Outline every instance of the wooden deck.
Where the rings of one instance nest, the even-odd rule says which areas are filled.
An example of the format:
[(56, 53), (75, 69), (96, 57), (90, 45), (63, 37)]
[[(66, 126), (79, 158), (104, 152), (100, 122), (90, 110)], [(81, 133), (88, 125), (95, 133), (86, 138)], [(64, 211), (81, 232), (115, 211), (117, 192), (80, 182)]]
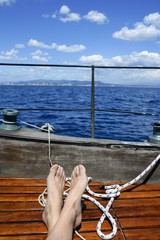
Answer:
[[(47, 230), (41, 219), (43, 209), (39, 204), (37, 200), (38, 196), (43, 191), (46, 186), (46, 180), (4, 178), (0, 178), (0, 240), (45, 240), (47, 234)], [(116, 219), (118, 227), (118, 231), (114, 239), (117, 240), (160, 240), (160, 184), (150, 184), (146, 185), (133, 185), (126, 190), (122, 192), (120, 197), (114, 201), (110, 212)], [(101, 211), (92, 203), (88, 201), (85, 201), (86, 205), (86, 209), (83, 213), (83, 220), (81, 228), (79, 232), (82, 236), (88, 240), (96, 240), (100, 239), (95, 230), (98, 221), (101, 215)], [(92, 189), (96, 192), (102, 192), (99, 188), (100, 183), (94, 182), (90, 184)], [(102, 228), (104, 233), (109, 233), (111, 229), (110, 225), (106, 220)], [(103, 200), (99, 201), (105, 206), (108, 200)], [(75, 234), (74, 238), (75, 240), (79, 239)]]

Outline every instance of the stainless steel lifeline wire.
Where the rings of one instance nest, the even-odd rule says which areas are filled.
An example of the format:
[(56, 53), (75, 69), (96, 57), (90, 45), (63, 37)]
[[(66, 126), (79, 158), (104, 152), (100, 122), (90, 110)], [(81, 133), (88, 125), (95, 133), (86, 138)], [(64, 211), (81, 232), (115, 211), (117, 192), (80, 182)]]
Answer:
[[(96, 229), (97, 233), (101, 239), (107, 240), (111, 239), (116, 236), (117, 230), (117, 225), (115, 220), (109, 212), (109, 211), (114, 200), (116, 198), (121, 195), (121, 190), (137, 182), (138, 181), (146, 174), (157, 164), (160, 159), (160, 153), (145, 170), (135, 178), (129, 182), (122, 185), (117, 184), (109, 186), (104, 186), (105, 193), (103, 194), (96, 193), (91, 190), (89, 186), (90, 185), (87, 185), (86, 190), (90, 195), (86, 194), (83, 194), (81, 198), (86, 199), (93, 203), (102, 211), (102, 215), (98, 222)], [(103, 223), (107, 218), (110, 222), (112, 227), (112, 232), (109, 234), (105, 235), (101, 230)], [(43, 192), (43, 193), (39, 195), (38, 200), (39, 204), (44, 207), (45, 207), (47, 200), (47, 187)], [(94, 197), (101, 198), (110, 199), (106, 207), (102, 206)], [(51, 128), (49, 124), (47, 124), (48, 126), (48, 141), (49, 149), (50, 149), (50, 131)], [(70, 184), (71, 178), (66, 178), (66, 182), (68, 187), (70, 187)], [(67, 189), (62, 195), (67, 198), (69, 189)], [(51, 160), (50, 151), (50, 150), (49, 151), (49, 161), (51, 166), (53, 165)], [(76, 231), (75, 232), (82, 240), (86, 240)], [(88, 178), (88, 182), (91, 182), (93, 178), (89, 177)]]

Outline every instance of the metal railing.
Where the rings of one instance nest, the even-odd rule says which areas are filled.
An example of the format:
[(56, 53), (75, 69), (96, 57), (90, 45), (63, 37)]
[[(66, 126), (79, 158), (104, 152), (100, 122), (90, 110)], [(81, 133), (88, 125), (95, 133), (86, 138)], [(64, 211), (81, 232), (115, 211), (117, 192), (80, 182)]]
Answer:
[(28, 110), (32, 111), (32, 110), (36, 111), (41, 111), (45, 110), (52, 111), (90, 111), (91, 113), (91, 124), (90, 122), (91, 128), (91, 138), (94, 138), (95, 120), (95, 111), (99, 111), (126, 114), (142, 115), (151, 116), (160, 116), (160, 114), (149, 113), (139, 112), (134, 112), (117, 109), (103, 109), (95, 108), (95, 69), (142, 69), (140, 70), (147, 69), (152, 69), (156, 70), (160, 69), (160, 67), (146, 66), (142, 67), (138, 66), (103, 66), (87, 65), (61, 64), (39, 64), (19, 63), (0, 63), (0, 66), (9, 66), (14, 67), (12, 66), (27, 67), (49, 67), (78, 68), (86, 68), (91, 70), (91, 107), (89, 108), (69, 109), (57, 108), (56, 109), (50, 108), (19, 108), (21, 109), (15, 108), (18, 110)]

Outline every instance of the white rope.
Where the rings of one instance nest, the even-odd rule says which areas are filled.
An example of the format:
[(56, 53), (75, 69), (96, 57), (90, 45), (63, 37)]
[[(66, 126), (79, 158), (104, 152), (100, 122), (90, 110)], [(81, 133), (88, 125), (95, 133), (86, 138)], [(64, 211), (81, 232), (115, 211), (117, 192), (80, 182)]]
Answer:
[(51, 133), (52, 132), (53, 132), (55, 128), (50, 124), (49, 123), (45, 123), (43, 126), (39, 127), (35, 125), (22, 121), (18, 121), (20, 122), (31, 127), (33, 127), (37, 129), (42, 130), (48, 133), (48, 155), (50, 167), (54, 164), (52, 164), (51, 155), (51, 149), (50, 145), (51, 135), (50, 137)]
[[(121, 186), (120, 185), (104, 186), (105, 192), (105, 194), (100, 194), (92, 192), (88, 185), (86, 189), (88, 193), (95, 197), (104, 198), (110, 198), (110, 200), (106, 206), (106, 208), (103, 208), (100, 203), (95, 200), (93, 200), (89, 197), (86, 198), (94, 203), (101, 209), (103, 213), (102, 216), (99, 221), (96, 228), (97, 232), (98, 235), (103, 239), (111, 239), (116, 235), (117, 229), (116, 223), (113, 217), (109, 214), (109, 210), (115, 198), (119, 196), (121, 192), (121, 190), (137, 182), (138, 181), (155, 166), (160, 159), (160, 153), (145, 170), (133, 180)], [(110, 234), (106, 235), (101, 231), (101, 228), (103, 223), (106, 218), (109, 220), (112, 226), (112, 231)]]
[(17, 122), (15, 121), (13, 122), (4, 120), (2, 119), (1, 121), (6, 124), (15, 124)]
[[(87, 195), (89, 194), (84, 194), (83, 193), (82, 198), (86, 199), (92, 202), (102, 211), (102, 215), (98, 222), (96, 229), (97, 233), (101, 239), (107, 240), (111, 239), (116, 236), (117, 230), (117, 225), (115, 220), (109, 212), (110, 209), (115, 198), (119, 196), (121, 194), (121, 190), (137, 182), (138, 181), (155, 166), (160, 159), (160, 153), (145, 170), (135, 178), (129, 182), (121, 186), (117, 184), (109, 186), (104, 186), (105, 193), (103, 194), (96, 193), (91, 190), (89, 186), (90, 185), (87, 185), (86, 190), (91, 196)], [(50, 142), (50, 138), (51, 128), (53, 131), (53, 127), (49, 124), (48, 123), (44, 125), (48, 128), (43, 130), (48, 132), (48, 140), (49, 158), (50, 166), (52, 166), (53, 165), (51, 159), (51, 153), (50, 148), (51, 150)], [(107, 218), (109, 222), (110, 221), (112, 228), (112, 232), (109, 234), (105, 235), (101, 230), (103, 223)], [(39, 195), (38, 200), (41, 206), (45, 207), (46, 205), (48, 192), (47, 194), (47, 187), (43, 192), (43, 193)], [(106, 207), (103, 206), (95, 199), (93, 197), (110, 199)], [(63, 196), (66, 197), (68, 196), (68, 192), (70, 187), (70, 182), (71, 178), (66, 178), (67, 186), (69, 187), (68, 189), (64, 191)], [(31, 124), (25, 123), (27, 122), (21, 122), (25, 124), (39, 129), (42, 130), (42, 128), (40, 128)], [(86, 240), (76, 231), (75, 232), (82, 240)], [(90, 176), (88, 180), (89, 183), (92, 179)]]
[[(26, 125), (37, 129), (42, 130), (46, 132), (50, 131), (51, 133), (54, 129), (54, 128), (51, 124), (47, 123), (46, 122), (43, 126), (39, 127), (35, 125), (22, 121), (17, 121), (19, 122)], [(49, 130), (48, 131), (47, 126), (49, 126)]]
[[(94, 193), (87, 184), (86, 190), (91, 196), (84, 194), (83, 193), (82, 198), (86, 199), (92, 202), (102, 211), (102, 215), (98, 222), (96, 229), (97, 233), (101, 238), (102, 239), (107, 240), (111, 239), (116, 236), (117, 230), (117, 225), (115, 220), (109, 212), (110, 209), (115, 198), (119, 196), (121, 192), (122, 189), (127, 187), (138, 181), (148, 172), (152, 169), (159, 160), (160, 159), (160, 155), (158, 155), (156, 159), (154, 159), (152, 163), (139, 175), (134, 179), (127, 183), (121, 186), (117, 184), (109, 186), (104, 186), (105, 192), (105, 194)], [(112, 232), (109, 234), (105, 235), (101, 230), (103, 223), (107, 218), (110, 222), (112, 226)], [(44, 207), (45, 207), (47, 201), (45, 197), (46, 195), (47, 197), (47, 189), (45, 189), (43, 193), (39, 196), (38, 200), (40, 204)], [(46, 124), (48, 125), (48, 136), (49, 156), (49, 161), (51, 166), (53, 165), (51, 160), (51, 156), (50, 147), (51, 149), (50, 142), (50, 133), (51, 129), (50, 124)], [(104, 207), (96, 200), (93, 197), (110, 199), (106, 207)], [(70, 189), (70, 183), (71, 178), (66, 178), (67, 184), (67, 185)], [(65, 190), (67, 191), (64, 191), (63, 196), (66, 197), (68, 196), (68, 191), (69, 189)], [(75, 232), (82, 240), (86, 240), (76, 231)], [(88, 180), (89, 183), (92, 179), (90, 176)]]
[[(119, 196), (121, 192), (121, 190), (135, 183), (143, 177), (147, 172), (151, 170), (160, 159), (160, 155), (158, 155), (148, 167), (139, 175), (136, 178), (129, 182), (121, 186), (117, 184), (109, 186), (104, 186), (105, 192), (104, 194), (101, 194), (93, 192), (90, 188), (89, 185), (87, 185), (86, 190), (91, 196), (90, 196), (87, 194), (83, 194), (82, 197), (83, 198), (88, 200), (95, 204), (102, 212), (102, 215), (98, 222), (96, 229), (97, 233), (101, 238), (106, 240), (111, 239), (116, 236), (117, 230), (117, 225), (115, 220), (109, 212), (110, 209), (113, 202), (115, 198)], [(101, 230), (103, 223), (107, 218), (110, 222), (112, 226), (112, 232), (109, 234), (105, 235)], [(43, 193), (39, 196), (38, 200), (41, 206), (45, 207), (47, 201), (45, 197), (46, 196), (47, 198), (47, 189), (45, 189)], [(93, 197), (110, 199), (106, 207), (103, 206), (95, 199)], [(63, 196), (66, 197), (68, 196), (68, 190), (66, 190), (65, 192), (64, 190)], [(90, 176), (88, 179), (88, 181), (89, 183), (92, 179)], [(71, 178), (66, 178), (66, 180), (67, 182), (71, 180)], [(80, 235), (79, 237), (82, 239), (85, 239)]]
[(43, 130), (47, 130), (48, 134), (48, 155), (50, 167), (54, 164), (52, 164), (51, 155), (51, 146), (50, 148), (51, 142), (51, 135), (50, 135), (52, 131), (53, 133), (54, 127), (48, 123), (46, 123), (40, 128)]

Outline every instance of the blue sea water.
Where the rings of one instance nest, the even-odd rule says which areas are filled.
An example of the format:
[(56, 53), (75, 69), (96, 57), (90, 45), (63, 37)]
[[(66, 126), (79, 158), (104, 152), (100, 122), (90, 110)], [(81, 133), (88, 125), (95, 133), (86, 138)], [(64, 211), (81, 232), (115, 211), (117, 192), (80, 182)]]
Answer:
[[(91, 137), (91, 115), (89, 110), (91, 101), (91, 88), (88, 86), (11, 86), (0, 86), (0, 109), (10, 108), (21, 109), (18, 119), (41, 127), (45, 123), (51, 123), (55, 128), (55, 134), (64, 135), (82, 137)], [(113, 110), (118, 109), (124, 111), (160, 114), (160, 101), (159, 88), (131, 87), (96, 87), (95, 94), (95, 108), (97, 109), (95, 112), (95, 138), (134, 141), (144, 141), (148, 139), (148, 137), (152, 135), (152, 123), (160, 121), (160, 117), (125, 113), (119, 112), (121, 113), (99, 111), (99, 109), (104, 109)], [(38, 110), (26, 111), (27, 108), (36, 109), (46, 108), (46, 111)], [(74, 111), (61, 111), (61, 109), (74, 109)], [(51, 109), (60, 109), (53, 111)], [(77, 108), (82, 110), (76, 111)]]

